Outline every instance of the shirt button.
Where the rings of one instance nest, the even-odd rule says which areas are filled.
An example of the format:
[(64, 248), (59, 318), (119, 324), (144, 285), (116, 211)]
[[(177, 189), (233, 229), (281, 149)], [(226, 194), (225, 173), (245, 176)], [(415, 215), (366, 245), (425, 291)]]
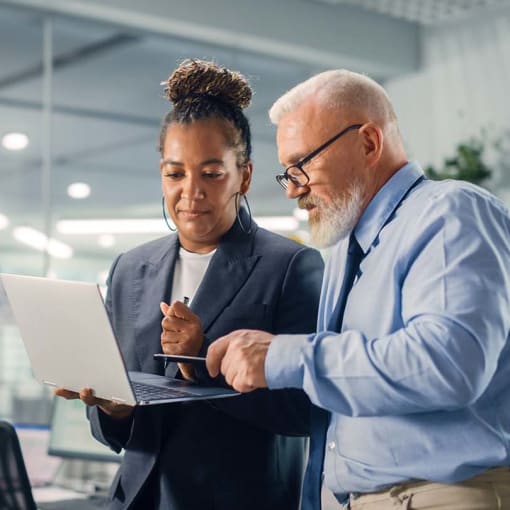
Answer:
[(336, 443), (334, 441), (330, 441), (328, 444), (328, 450), (331, 451), (335, 449), (336, 447)]

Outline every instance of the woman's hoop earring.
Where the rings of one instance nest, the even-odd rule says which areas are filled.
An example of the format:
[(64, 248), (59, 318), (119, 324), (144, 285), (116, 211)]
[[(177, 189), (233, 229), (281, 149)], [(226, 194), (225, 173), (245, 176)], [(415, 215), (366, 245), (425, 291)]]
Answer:
[(176, 232), (177, 229), (171, 226), (169, 222), (166, 213), (165, 202), (164, 195), (162, 198), (162, 212), (164, 220), (169, 230), (173, 232)]
[[(251, 211), (246, 195), (239, 192), (237, 192), (235, 198), (235, 203), (236, 217), (239, 225), (241, 229), (244, 233), (248, 235), (252, 233), (252, 216)], [(240, 195), (244, 198), (245, 205), (247, 210), (249, 221), (249, 225), (247, 229), (241, 220), (240, 213)]]

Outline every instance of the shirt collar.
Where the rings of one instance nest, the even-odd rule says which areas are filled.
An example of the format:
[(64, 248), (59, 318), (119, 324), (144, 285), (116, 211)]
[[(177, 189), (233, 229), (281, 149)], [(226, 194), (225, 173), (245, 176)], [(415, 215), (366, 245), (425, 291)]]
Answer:
[(388, 221), (390, 216), (398, 206), (405, 195), (419, 178), (423, 177), (423, 171), (417, 162), (411, 161), (406, 164), (395, 173), (383, 186), (372, 199), (363, 213), (355, 228), (354, 234), (365, 255), (382, 229)]

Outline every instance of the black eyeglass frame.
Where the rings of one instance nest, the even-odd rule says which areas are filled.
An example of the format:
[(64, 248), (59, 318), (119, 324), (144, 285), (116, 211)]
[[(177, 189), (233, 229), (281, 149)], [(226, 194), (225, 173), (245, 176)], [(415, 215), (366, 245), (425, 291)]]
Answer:
[[(285, 191), (288, 187), (288, 181), (290, 181), (297, 187), (302, 187), (307, 185), (310, 180), (310, 178), (302, 167), (343, 135), (352, 130), (361, 128), (364, 124), (353, 124), (343, 129), (317, 148), (299, 160), (298, 162), (288, 166), (282, 174), (275, 175), (277, 181)], [(296, 168), (302, 173), (306, 180), (305, 182), (301, 183), (298, 177), (289, 174), (289, 169)]]

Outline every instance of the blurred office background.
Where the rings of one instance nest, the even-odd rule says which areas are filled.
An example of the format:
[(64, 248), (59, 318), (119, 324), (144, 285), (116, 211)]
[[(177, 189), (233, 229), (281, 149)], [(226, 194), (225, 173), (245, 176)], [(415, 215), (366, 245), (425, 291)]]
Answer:
[[(295, 204), (287, 199), (273, 178), (280, 169), (267, 110), (280, 94), (308, 76), (329, 68), (345, 67), (368, 74), (384, 85), (393, 97), (410, 157), (438, 169), (464, 144), (474, 144), (492, 176), (483, 183), (505, 200), (510, 200), (510, 103), (506, 97), (510, 86), (510, 0), (250, 0), (145, 0), (0, 0), (0, 243), (0, 271), (103, 282), (115, 254), (167, 232), (160, 215), (160, 191), (157, 144), (160, 120), (168, 109), (160, 84), (183, 58), (206, 58), (241, 71), (249, 78), (255, 90), (253, 105), (246, 111), (253, 128), (255, 175), (249, 198), (253, 214), (263, 226), (307, 241), (306, 220), (295, 213)], [(8, 306), (0, 288), (0, 415), (19, 423), (47, 425), (51, 414), (51, 393), (32, 378), (29, 363)]]

